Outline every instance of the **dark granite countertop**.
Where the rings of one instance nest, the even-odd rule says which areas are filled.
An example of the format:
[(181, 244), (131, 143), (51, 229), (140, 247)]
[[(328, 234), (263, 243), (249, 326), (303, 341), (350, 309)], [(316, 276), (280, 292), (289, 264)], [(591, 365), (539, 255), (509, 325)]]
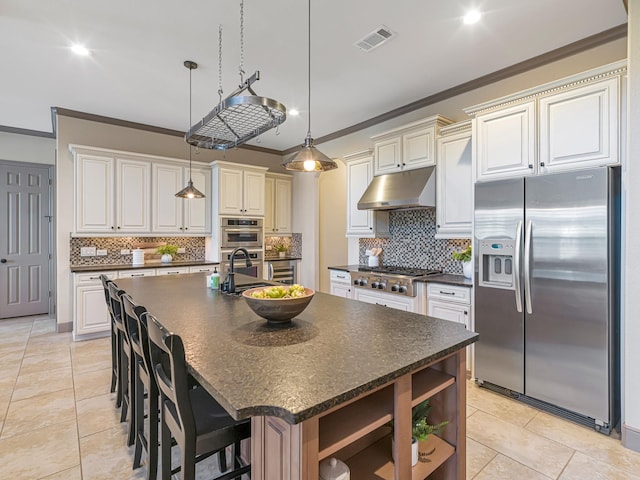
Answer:
[(301, 260), (303, 259), (301, 257), (287, 256), (283, 257), (275, 256), (265, 256), (263, 261), (275, 262), (280, 261)]
[(125, 270), (157, 268), (170, 268), (190, 266), (218, 265), (220, 262), (206, 261), (173, 261), (169, 263), (151, 262), (141, 265), (123, 264), (117, 265), (113, 264), (107, 265), (73, 265), (70, 267), (71, 271), (76, 273), (81, 272), (97, 272), (102, 271)]
[[(443, 283), (462, 286), (473, 286), (473, 281), (464, 277), (463, 275), (451, 274), (437, 274), (417, 280), (416, 281), (424, 282)], [(343, 265), (341, 266), (331, 266), (327, 269), (333, 270), (337, 270), (349, 272), (358, 272), (361, 265)]]
[[(162, 276), (116, 280), (118, 286), (128, 292), (138, 304), (144, 305), (169, 329), (181, 335), (186, 346), (187, 358), (192, 373), (235, 419), (264, 415), (281, 417), (293, 425), (439, 359), (477, 340), (478, 335), (465, 329), (464, 325), (421, 315), (391, 309), (317, 292), (306, 310), (289, 324), (282, 326), (272, 326), (252, 312), (241, 297), (233, 297), (206, 288), (200, 274), (176, 276)], [(237, 285), (255, 282), (254, 278), (237, 274)]]

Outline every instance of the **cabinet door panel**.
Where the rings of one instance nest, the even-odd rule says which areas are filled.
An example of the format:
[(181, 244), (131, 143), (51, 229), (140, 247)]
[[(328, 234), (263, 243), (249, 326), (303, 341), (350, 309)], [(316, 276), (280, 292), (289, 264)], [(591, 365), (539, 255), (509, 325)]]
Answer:
[(106, 306), (103, 287), (101, 285), (83, 286), (76, 287), (76, 321), (75, 334), (78, 335), (101, 332), (110, 330), (110, 320)]
[(528, 175), (535, 173), (535, 106), (534, 102), (529, 102), (478, 116), (476, 120), (478, 180)]
[(438, 318), (464, 324), (468, 328), (468, 316), (469, 307), (462, 305), (452, 304), (445, 302), (441, 302), (433, 300), (428, 300), (428, 315)]
[(150, 232), (150, 163), (120, 159), (116, 159), (117, 219), (116, 232)]
[(402, 135), (403, 149), (402, 151), (403, 161), (402, 165), (404, 169), (409, 169), (420, 168), (432, 165), (435, 165), (434, 150), (434, 138), (435, 130), (433, 127)]
[(276, 208), (275, 183), (275, 179), (271, 177), (265, 177), (265, 212), (263, 226), (265, 234), (268, 233), (275, 233), (276, 231), (275, 219), (276, 213)]
[(78, 155), (76, 162), (76, 232), (115, 232), (113, 162), (112, 158), (84, 155)]
[(351, 235), (370, 234), (373, 228), (371, 211), (365, 210), (358, 210), (357, 204), (371, 181), (372, 177), (372, 167), (371, 158), (369, 157), (362, 160), (355, 161), (347, 163), (348, 175), (347, 200), (348, 209), (347, 222), (347, 235)]
[(354, 294), (354, 299), (360, 301), (367, 303), (379, 305), (404, 311), (413, 312), (413, 298), (405, 299), (401, 297), (395, 298), (391, 298), (391, 294), (386, 295), (382, 294), (370, 293), (367, 290), (355, 289)]
[(245, 171), (244, 174), (244, 214), (252, 216), (264, 216), (265, 208), (264, 204), (265, 198), (265, 174), (261, 172)]
[(243, 213), (243, 171), (223, 168), (219, 168), (219, 190), (218, 194), (219, 204), (219, 213), (223, 214), (238, 215)]
[(181, 198), (175, 197), (175, 194), (184, 187), (182, 175), (183, 168), (178, 166), (153, 164), (153, 232), (181, 233), (183, 226)]
[(330, 293), (333, 295), (345, 298), (351, 299), (352, 297), (351, 287), (347, 285), (332, 283), (330, 287)]
[(278, 234), (291, 233), (292, 231), (292, 181), (278, 178), (275, 181), (274, 193), (275, 191), (275, 228)]
[(399, 171), (401, 168), (401, 141), (399, 137), (388, 140), (379, 142), (375, 144), (375, 165), (374, 174), (377, 175)]
[(578, 162), (580, 167), (595, 166), (618, 161), (617, 149), (618, 115), (618, 78), (604, 81), (540, 99), (540, 166), (546, 171), (555, 171), (575, 167)]
[[(199, 169), (192, 169), (191, 173), (191, 177), (195, 187), (205, 195), (205, 198), (195, 199), (184, 199), (183, 202), (185, 218), (184, 228), (185, 233), (206, 233), (211, 231), (210, 222), (210, 207), (211, 201), (210, 197), (211, 193), (210, 184), (210, 171)], [(188, 178), (189, 172), (186, 168), (184, 178)]]
[(471, 235), (472, 217), (472, 164), (471, 137), (470, 132), (439, 139), (437, 177), (437, 189), (438, 201), (436, 202), (437, 232), (443, 234)]

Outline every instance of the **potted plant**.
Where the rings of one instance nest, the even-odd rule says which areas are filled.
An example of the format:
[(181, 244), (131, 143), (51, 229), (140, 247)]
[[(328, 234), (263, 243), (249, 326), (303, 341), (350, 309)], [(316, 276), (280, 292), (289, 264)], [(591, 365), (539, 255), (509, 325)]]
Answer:
[(274, 244), (274, 248), (278, 253), (279, 257), (285, 257), (288, 250), (288, 246), (284, 243), (282, 242), (275, 245)]
[(178, 246), (169, 244), (161, 246), (156, 249), (156, 253), (162, 254), (161, 261), (164, 263), (171, 262), (174, 256), (178, 250)]
[[(428, 399), (415, 406), (412, 410), (412, 466), (416, 465), (419, 459), (419, 442), (426, 442), (430, 434), (439, 434), (449, 422), (444, 421), (434, 425), (429, 424), (427, 420), (431, 407)], [(395, 447), (392, 440), (393, 455), (395, 460)], [(393, 439), (393, 419), (389, 424), (391, 427)]]
[(465, 250), (460, 252), (454, 251), (452, 254), (454, 260), (462, 262), (463, 269), (463, 273), (466, 278), (472, 278), (472, 265), (471, 261), (472, 257), (472, 248), (470, 244)]

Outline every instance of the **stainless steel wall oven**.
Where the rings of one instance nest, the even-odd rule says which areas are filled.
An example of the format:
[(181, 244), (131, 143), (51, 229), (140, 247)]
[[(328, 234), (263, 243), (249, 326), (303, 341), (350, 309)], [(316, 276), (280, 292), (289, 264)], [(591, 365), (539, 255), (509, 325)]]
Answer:
[(220, 219), (221, 223), (220, 234), (220, 247), (223, 249), (233, 249), (237, 247), (254, 248), (262, 248), (263, 244), (263, 219), (259, 218), (225, 218)]

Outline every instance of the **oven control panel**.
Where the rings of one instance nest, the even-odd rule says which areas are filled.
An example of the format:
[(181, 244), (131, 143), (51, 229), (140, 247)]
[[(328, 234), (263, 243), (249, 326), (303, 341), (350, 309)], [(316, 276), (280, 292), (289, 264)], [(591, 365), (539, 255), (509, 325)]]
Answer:
[(370, 274), (359, 272), (356, 277), (352, 272), (353, 284), (356, 287), (401, 295), (410, 296), (415, 296), (416, 292), (413, 286), (413, 280), (409, 277), (380, 274)]

